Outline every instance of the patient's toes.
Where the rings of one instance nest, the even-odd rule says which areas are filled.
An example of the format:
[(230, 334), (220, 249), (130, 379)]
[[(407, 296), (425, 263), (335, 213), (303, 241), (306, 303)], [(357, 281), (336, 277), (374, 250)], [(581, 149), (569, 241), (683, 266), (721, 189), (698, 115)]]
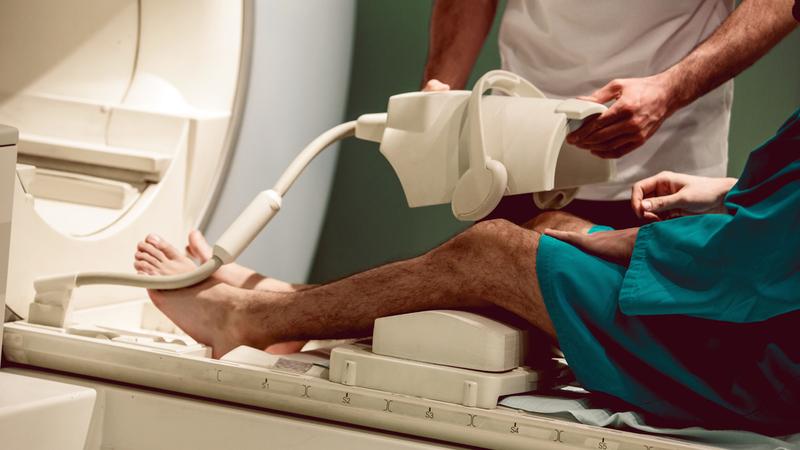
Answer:
[(148, 253), (140, 251), (139, 251), (135, 253), (135, 259), (138, 261), (143, 261), (155, 266), (160, 262), (160, 261), (155, 258), (155, 257)]
[[(172, 275), (189, 272), (196, 268), (196, 264), (189, 258), (183, 254), (178, 252), (177, 249), (166, 241), (155, 235), (147, 235), (145, 240), (138, 243), (135, 255), (135, 260), (140, 263), (141, 269), (137, 266), (137, 270), (153, 275)], [(146, 265), (141, 265), (141, 263), (146, 263)]]
[(134, 267), (138, 273), (142, 274), (152, 275), (156, 273), (154, 266), (148, 262), (143, 260), (136, 260), (134, 263)]
[(164, 261), (168, 259), (164, 253), (160, 250), (146, 241), (142, 241), (137, 244), (137, 250), (140, 252), (146, 253), (152, 256), (159, 261)]
[(189, 244), (187, 247), (188, 252), (194, 257), (198, 259), (202, 262), (204, 262), (212, 256), (212, 249), (205, 238), (202, 233), (197, 230), (192, 230), (189, 234), (188, 238)]
[(159, 235), (151, 234), (147, 236), (145, 241), (159, 250), (169, 259), (176, 259), (179, 255), (178, 251), (169, 243), (163, 239)]

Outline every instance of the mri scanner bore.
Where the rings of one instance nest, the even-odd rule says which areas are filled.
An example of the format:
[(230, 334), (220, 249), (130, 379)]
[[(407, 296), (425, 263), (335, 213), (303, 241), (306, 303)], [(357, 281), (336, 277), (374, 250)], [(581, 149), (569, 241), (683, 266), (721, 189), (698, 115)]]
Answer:
[[(438, 443), (411, 439), (408, 435), (494, 448), (692, 448), (686, 442), (530, 415), (543, 405), (527, 393), (549, 392), (571, 382), (571, 372), (583, 387), (644, 413), (649, 433), (682, 433), (652, 426), (704, 426), (738, 431), (689, 437), (772, 441), (741, 430), (772, 434), (797, 433), (797, 289), (796, 252), (774, 251), (769, 271), (745, 270), (764, 248), (794, 246), (799, 170), (795, 151), (800, 121), (796, 112), (770, 141), (755, 151), (740, 182), (665, 174), (641, 182), (633, 204), (638, 215), (649, 212), (644, 203), (660, 201), (648, 186), (665, 182), (709, 194), (681, 208), (714, 212), (627, 230), (609, 231), (567, 213), (547, 213), (522, 227), (501, 220), (480, 222), (430, 252), (322, 285), (293, 285), (236, 264), (235, 260), (283, 207), (286, 194), (314, 157), (339, 139), (352, 136), (376, 142), (396, 173), (410, 207), (449, 203), (457, 219), (485, 218), (505, 195), (529, 193), (542, 208), (567, 205), (579, 186), (612, 179), (615, 165), (564, 143), (567, 132), (607, 107), (589, 101), (546, 99), (538, 89), (514, 73), (493, 70), (479, 79), (473, 91), (400, 94), (390, 98), (387, 113), (369, 114), (326, 131), (301, 151), (272, 188), (257, 195), (212, 247), (198, 231), (189, 234), (188, 255), (171, 244), (183, 238), (209, 205), (221, 168), (235, 128), (247, 42), (248, 3), (200, 2), (178, 27), (162, 20), (179, 2), (119, 2), (81, 23), (90, 31), (112, 18), (118, 30), (134, 30), (132, 80), (98, 100), (67, 79), (83, 67), (79, 64), (3, 100), (3, 117), (22, 131), (0, 126), (0, 168), (7, 183), (0, 187), (0, 236), (11, 245), (0, 248), (9, 273), (8, 304), (23, 320), (4, 324), (3, 357), (23, 375), (83, 386), (69, 412), (31, 395), (44, 421), (70, 414), (69, 445), (74, 448), (187, 446), (179, 428), (158, 427), (157, 445), (142, 436), (120, 438), (123, 423), (152, 423), (153, 407), (173, 422), (219, 419), (211, 432), (235, 434), (240, 447), (259, 446), (257, 426), (244, 432), (229, 418), (245, 416), (218, 400), (299, 415), (276, 418), (258, 408), (247, 418), (260, 424), (291, 423), (328, 442), (344, 431), (353, 441), (405, 448), (430, 448)], [(225, 61), (213, 83), (227, 88), (214, 105), (192, 95), (194, 80), (163, 53), (164, 43), (186, 50), (208, 36), (194, 25), (218, 22), (219, 52), (240, 55)], [(365, 429), (334, 430), (309, 418), (316, 417), (406, 434), (377, 436)], [(732, 355), (734, 347), (739, 357), (707, 363), (710, 349)], [(132, 253), (138, 274), (118, 273), (122, 257), (128, 267)], [(294, 432), (282, 426), (276, 434), (290, 440)], [(30, 113), (37, 105), (55, 116)], [(758, 240), (749, 237), (754, 226), (763, 231)], [(11, 447), (37, 448), (20, 443), (14, 435)], [(214, 448), (210, 440), (191, 448)], [(24, 65), (11, 76), (30, 74)], [(9, 416), (0, 402), (0, 421)], [(490, 88), (506, 95), (483, 95)], [(550, 354), (555, 343), (565, 352)]]

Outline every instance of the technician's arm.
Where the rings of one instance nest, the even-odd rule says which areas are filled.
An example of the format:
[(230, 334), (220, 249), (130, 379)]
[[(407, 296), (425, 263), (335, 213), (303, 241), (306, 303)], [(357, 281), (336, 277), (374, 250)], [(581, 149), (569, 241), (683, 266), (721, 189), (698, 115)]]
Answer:
[(423, 87), (436, 90), (447, 90), (446, 86), (440, 85), (443, 83), (454, 89), (463, 89), (466, 83), (487, 35), (490, 31), (497, 8), (498, 0), (436, 0), (432, 10), (430, 30), (428, 56), (423, 77)]
[(668, 116), (737, 75), (755, 62), (799, 25), (792, 17), (793, 0), (743, 0), (739, 7), (725, 20), (713, 34), (676, 65), (661, 73), (649, 77), (613, 80), (586, 99), (603, 103), (616, 99), (615, 103), (609, 110), (570, 135), (568, 141), (580, 147), (591, 150), (593, 154), (607, 158), (617, 158), (637, 148), (653, 135)]

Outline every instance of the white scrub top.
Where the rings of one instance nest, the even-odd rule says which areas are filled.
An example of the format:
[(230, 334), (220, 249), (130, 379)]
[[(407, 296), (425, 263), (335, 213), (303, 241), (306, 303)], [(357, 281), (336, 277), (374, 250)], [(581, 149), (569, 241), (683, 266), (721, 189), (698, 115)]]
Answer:
[[(734, 0), (508, 0), (501, 25), (499, 45), (503, 68), (525, 77), (550, 97), (559, 98), (587, 95), (616, 78), (644, 77), (658, 73), (677, 63), (721, 24), (734, 8)], [(691, 104), (674, 113), (645, 144), (617, 161), (617, 176), (613, 182), (582, 187), (577, 198), (593, 200), (619, 200), (629, 198), (631, 185), (635, 182), (664, 170), (707, 176), (726, 176), (729, 121), (733, 94), (733, 82), (729, 81)]]

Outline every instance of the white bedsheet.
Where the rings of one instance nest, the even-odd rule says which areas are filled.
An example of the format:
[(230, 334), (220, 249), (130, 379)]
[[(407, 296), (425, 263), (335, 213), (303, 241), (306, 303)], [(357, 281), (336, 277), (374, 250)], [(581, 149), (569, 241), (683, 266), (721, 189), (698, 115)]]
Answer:
[(519, 395), (506, 397), (499, 403), (506, 407), (538, 414), (542, 414), (591, 425), (624, 429), (627, 428), (648, 433), (663, 435), (698, 443), (730, 449), (765, 450), (800, 450), (800, 433), (777, 438), (744, 431), (709, 430), (699, 427), (679, 429), (659, 428), (646, 424), (639, 414), (629, 411), (616, 412), (605, 409), (592, 408), (586, 396), (555, 397), (538, 395)]

